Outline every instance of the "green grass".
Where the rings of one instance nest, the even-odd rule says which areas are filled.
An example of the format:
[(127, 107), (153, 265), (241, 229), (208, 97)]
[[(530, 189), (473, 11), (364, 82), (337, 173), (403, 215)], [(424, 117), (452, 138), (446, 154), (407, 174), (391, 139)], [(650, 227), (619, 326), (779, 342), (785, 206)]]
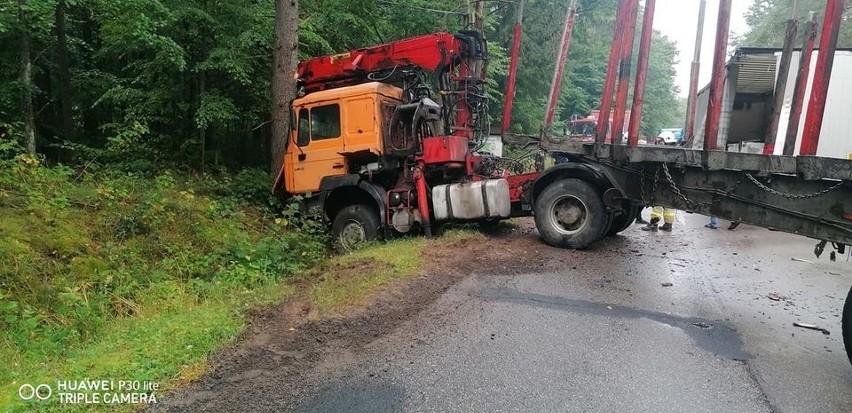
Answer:
[(158, 305), (145, 306), (139, 316), (117, 320), (106, 326), (96, 339), (68, 351), (62, 358), (42, 359), (37, 352), (24, 351), (12, 352), (6, 346), (0, 352), (0, 358), (11, 362), (12, 378), (0, 386), (0, 406), (6, 406), (6, 411), (87, 411), (97, 408), (101, 410), (131, 410), (133, 406), (80, 406), (60, 405), (55, 398), (45, 402), (21, 402), (16, 395), (21, 383), (54, 383), (59, 379), (77, 380), (85, 378), (117, 380), (157, 381), (161, 387), (158, 397), (179, 385), (196, 379), (207, 371), (206, 356), (232, 341), (245, 328), (245, 310), (286, 299), (293, 294), (293, 289), (284, 283), (250, 291), (235, 291), (198, 302), (193, 296), (177, 296), (172, 298), (167, 310), (161, 311)]
[[(46, 168), (21, 155), (13, 160), (0, 160), (0, 411), (130, 411), (132, 405), (60, 405), (55, 397), (46, 402), (22, 402), (17, 395), (20, 384), (55, 384), (57, 380), (136, 380), (160, 383), (159, 396), (206, 373), (208, 356), (229, 344), (245, 329), (248, 311), (290, 299), (310, 302), (315, 317), (343, 314), (350, 307), (364, 304), (377, 291), (418, 273), (424, 263), (421, 252), (435, 241), (414, 237), (373, 245), (352, 254), (325, 259), (324, 239), (315, 225), (279, 217), (244, 202), (262, 198), (269, 185), (245, 183), (259, 175), (248, 173), (223, 178), (174, 176), (168, 173), (153, 177), (129, 175), (81, 175), (65, 167)], [(451, 241), (472, 235), (466, 231), (452, 231), (442, 239)]]
[(363, 303), (378, 288), (386, 286), (396, 280), (410, 277), (419, 271), (423, 263), (421, 252), (426, 242), (422, 237), (397, 240), (381, 244), (377, 244), (344, 256), (334, 258), (327, 263), (317, 282), (310, 287), (309, 297), (313, 306), (320, 315), (337, 314), (349, 307)]
[(484, 242), (486, 238), (482, 233), (468, 229), (452, 229), (439, 238), (431, 240), (421, 237), (403, 238), (384, 243), (376, 244), (353, 253), (328, 259), (314, 275), (318, 275), (317, 281), (312, 284), (308, 294), (310, 302), (318, 317), (340, 314), (351, 307), (361, 305), (368, 301), (378, 290), (391, 286), (396, 282), (418, 275), (425, 263), (423, 252), (438, 243), (449, 244), (474, 239)]
[(228, 343), (244, 328), (246, 310), (285, 299), (294, 293), (285, 280), (321, 261), (325, 254), (324, 242), (316, 227), (307, 223), (287, 224), (268, 211), (244, 201), (255, 193), (268, 193), (268, 182), (254, 185), (257, 174), (246, 173), (230, 177), (184, 177), (167, 173), (151, 177), (122, 174), (83, 174), (65, 167), (45, 167), (25, 155), (0, 161), (0, 411), (44, 411), (87, 410), (89, 406), (68, 407), (54, 403), (23, 404), (16, 395), (20, 384), (52, 383), (59, 379), (152, 380), (168, 388), (196, 377), (205, 370), (204, 357)]

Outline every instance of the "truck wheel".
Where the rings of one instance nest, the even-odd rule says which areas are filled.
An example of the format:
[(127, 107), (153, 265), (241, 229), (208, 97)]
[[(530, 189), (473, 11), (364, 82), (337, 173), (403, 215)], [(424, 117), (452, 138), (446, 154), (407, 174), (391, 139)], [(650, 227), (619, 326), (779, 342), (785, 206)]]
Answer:
[(640, 212), (641, 212), (641, 208), (637, 206), (628, 204), (624, 208), (621, 214), (615, 217), (614, 217), (609, 229), (605, 235), (609, 236), (615, 235), (625, 230), (631, 226)]
[(373, 209), (365, 205), (352, 205), (343, 209), (335, 216), (332, 228), (332, 233), (335, 246), (342, 252), (348, 252), (352, 251), (364, 243), (378, 239), (379, 235), (379, 218)]
[(609, 217), (599, 193), (593, 186), (586, 182), (578, 179), (563, 179), (553, 183), (543, 190), (536, 200), (534, 207), (536, 227), (544, 241), (553, 246), (564, 248), (583, 249), (602, 238), (606, 231)]
[(842, 336), (847, 356), (852, 364), (852, 287), (850, 290), (845, 301), (841, 320), (842, 330)]

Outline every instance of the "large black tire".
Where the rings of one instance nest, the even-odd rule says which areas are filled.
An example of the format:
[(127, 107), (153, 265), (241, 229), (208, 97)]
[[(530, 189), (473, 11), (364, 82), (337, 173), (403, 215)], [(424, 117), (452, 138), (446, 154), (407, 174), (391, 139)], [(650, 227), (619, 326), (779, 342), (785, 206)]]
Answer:
[(845, 301), (841, 320), (843, 341), (848, 359), (852, 364), (852, 287), (850, 290)]
[(635, 205), (624, 203), (626, 204), (621, 214), (613, 218), (613, 220), (606, 234), (608, 236), (613, 236), (625, 230), (631, 226), (641, 212), (641, 208)]
[(536, 226), (543, 240), (550, 245), (563, 248), (582, 249), (599, 240), (603, 237), (608, 228), (609, 215), (605, 208), (600, 194), (593, 186), (586, 182), (578, 179), (563, 179), (552, 183), (545, 188), (535, 201), (534, 209)]
[(380, 235), (379, 226), (380, 228), (379, 217), (375, 210), (365, 205), (352, 205), (343, 209), (335, 216), (332, 227), (332, 231), (333, 241), (337, 249), (342, 252), (349, 252), (354, 250), (365, 243), (379, 239)]

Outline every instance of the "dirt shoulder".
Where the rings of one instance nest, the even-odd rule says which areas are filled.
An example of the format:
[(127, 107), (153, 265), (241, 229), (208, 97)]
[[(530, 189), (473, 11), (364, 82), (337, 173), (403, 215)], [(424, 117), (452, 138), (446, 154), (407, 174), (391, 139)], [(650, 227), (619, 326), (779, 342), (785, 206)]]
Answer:
[[(285, 302), (254, 314), (247, 330), (235, 344), (210, 359), (211, 371), (199, 380), (166, 397), (150, 411), (207, 411), (211, 412), (260, 411), (279, 411), (292, 409), (316, 384), (356, 359), (359, 351), (371, 342), (392, 331), (427, 307), (455, 283), (473, 273), (512, 273), (563, 265), (562, 261), (571, 258), (563, 253), (557, 259), (542, 259), (542, 255), (553, 254), (553, 250), (541, 243), (536, 236), (530, 234), (532, 225), (522, 220), (518, 225), (500, 227), (492, 234), (442, 238), (427, 241), (422, 251), (424, 266), (416, 276), (392, 283), (373, 296), (366, 304), (351, 308), (344, 315), (318, 318), (316, 312), (306, 300)], [(327, 274), (340, 278), (355, 274), (371, 266), (369, 262), (355, 261), (348, 265), (321, 269)], [(310, 289), (311, 279), (301, 281), (299, 288)]]

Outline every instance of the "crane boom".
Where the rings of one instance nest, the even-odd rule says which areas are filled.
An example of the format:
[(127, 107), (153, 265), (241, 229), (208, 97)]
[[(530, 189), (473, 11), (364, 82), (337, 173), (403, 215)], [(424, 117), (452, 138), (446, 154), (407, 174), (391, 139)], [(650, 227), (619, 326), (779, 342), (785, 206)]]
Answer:
[[(478, 32), (464, 32), (457, 34), (439, 32), (374, 46), (351, 50), (344, 53), (313, 58), (299, 63), (297, 71), (297, 77), (307, 93), (378, 80), (372, 75), (386, 71), (410, 69), (424, 69), (436, 72), (446, 71), (455, 65), (475, 67), (464, 60), (481, 60), (485, 58), (486, 53), (484, 40)], [(466, 76), (481, 77), (479, 73), (465, 73)]]

